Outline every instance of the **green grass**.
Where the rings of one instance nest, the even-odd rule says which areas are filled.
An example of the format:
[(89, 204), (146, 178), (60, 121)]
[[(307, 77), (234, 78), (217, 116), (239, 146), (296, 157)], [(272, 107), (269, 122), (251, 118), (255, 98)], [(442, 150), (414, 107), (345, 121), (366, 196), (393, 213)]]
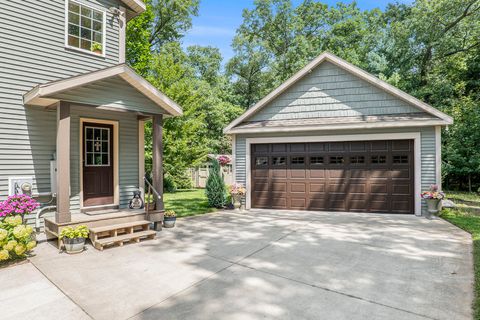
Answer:
[(205, 195), (204, 189), (194, 189), (190, 190), (179, 190), (174, 193), (165, 193), (164, 198), (165, 210), (174, 210), (178, 217), (183, 217), (197, 215), (215, 211), (217, 209), (209, 207), (207, 199)]
[(456, 201), (461, 203), (465, 203), (473, 206), (477, 206), (480, 207), (480, 194), (471, 192), (473, 193), (458, 191), (446, 191), (446, 194), (447, 198), (455, 202)]
[[(476, 215), (462, 208), (456, 208), (452, 209), (446, 209), (442, 210), (441, 217), (462, 229), (468, 232), (472, 235), (473, 243), (474, 266), (475, 282), (474, 286), (475, 294), (475, 298), (473, 306), (474, 312), (474, 319), (480, 320), (480, 215)], [(452, 199), (453, 201), (457, 200), (469, 201), (473, 202), (480, 201), (480, 197), (476, 194), (461, 193), (455, 192), (456, 193), (447, 192), (447, 198)]]

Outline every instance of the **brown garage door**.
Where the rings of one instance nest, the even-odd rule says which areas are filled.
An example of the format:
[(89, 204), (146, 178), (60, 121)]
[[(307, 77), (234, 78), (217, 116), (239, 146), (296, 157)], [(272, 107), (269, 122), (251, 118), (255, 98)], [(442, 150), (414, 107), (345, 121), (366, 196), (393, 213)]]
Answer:
[(322, 210), (397, 213), (414, 213), (413, 184), (414, 180), (413, 153), (413, 140), (394, 140), (392, 141), (368, 141), (282, 144), (255, 144), (251, 146), (251, 174), (252, 188), (251, 199), (253, 208), (269, 208), (307, 210)]

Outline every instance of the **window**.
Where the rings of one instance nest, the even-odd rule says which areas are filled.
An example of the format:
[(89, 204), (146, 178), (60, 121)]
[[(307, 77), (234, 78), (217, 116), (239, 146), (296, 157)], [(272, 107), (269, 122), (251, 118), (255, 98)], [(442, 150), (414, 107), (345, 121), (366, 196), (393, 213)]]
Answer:
[(396, 164), (408, 164), (409, 161), (408, 156), (409, 155), (395, 155), (397, 156), (393, 156), (393, 163)]
[(292, 157), (291, 160), (291, 164), (304, 164), (305, 162), (305, 157), (299, 156), (301, 157)]
[(79, 49), (100, 55), (104, 55), (105, 31), (105, 13), (103, 12), (73, 1), (68, 1), (67, 43), (67, 46)]
[(365, 157), (363, 156), (351, 156), (350, 159), (350, 163), (353, 164), (361, 164), (365, 163)]
[(282, 156), (278, 157), (273, 157), (272, 160), (272, 164), (275, 166), (286, 165), (286, 157)]
[(110, 166), (110, 128), (85, 127), (85, 166)]
[(330, 156), (330, 164), (343, 164), (344, 162), (344, 157), (342, 156)]
[(318, 156), (312, 156), (314, 157), (310, 157), (310, 164), (312, 165), (316, 165), (323, 164), (324, 162), (324, 157)]
[(259, 166), (264, 166), (268, 165), (268, 157), (256, 157), (255, 162), (256, 165)]
[(375, 155), (377, 156), (372, 156), (371, 159), (371, 163), (374, 164), (385, 164), (386, 162), (386, 156), (384, 155)]

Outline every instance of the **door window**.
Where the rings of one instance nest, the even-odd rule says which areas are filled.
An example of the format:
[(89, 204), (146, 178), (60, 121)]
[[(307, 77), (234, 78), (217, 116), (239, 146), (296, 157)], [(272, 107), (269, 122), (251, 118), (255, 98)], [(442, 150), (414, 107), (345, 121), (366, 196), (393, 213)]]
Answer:
[(89, 127), (85, 127), (85, 166), (110, 166), (110, 128)]

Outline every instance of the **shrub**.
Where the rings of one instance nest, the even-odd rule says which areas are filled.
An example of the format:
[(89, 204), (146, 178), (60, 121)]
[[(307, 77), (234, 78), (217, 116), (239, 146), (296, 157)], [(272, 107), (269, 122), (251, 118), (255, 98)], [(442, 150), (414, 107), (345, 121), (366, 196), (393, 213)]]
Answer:
[(168, 173), (164, 175), (163, 184), (164, 192), (171, 193), (176, 192), (177, 188), (176, 184), (172, 176)]
[(0, 223), (0, 261), (12, 260), (16, 259), (23, 258), (37, 245), (33, 235), (33, 227), (22, 224), (22, 217), (19, 215), (10, 215), (2, 220)]
[(206, 188), (205, 190), (209, 205), (216, 208), (221, 208), (225, 205), (226, 201), (226, 188), (222, 177), (220, 171), (220, 163), (216, 160), (212, 160), (212, 166), (210, 167), (209, 176), (206, 183)]
[(4, 201), (0, 203), (0, 217), (10, 216), (15, 215), (23, 215), (28, 214), (34, 211), (39, 205), (39, 203), (27, 195), (21, 194), (23, 195), (14, 195), (10, 196)]

